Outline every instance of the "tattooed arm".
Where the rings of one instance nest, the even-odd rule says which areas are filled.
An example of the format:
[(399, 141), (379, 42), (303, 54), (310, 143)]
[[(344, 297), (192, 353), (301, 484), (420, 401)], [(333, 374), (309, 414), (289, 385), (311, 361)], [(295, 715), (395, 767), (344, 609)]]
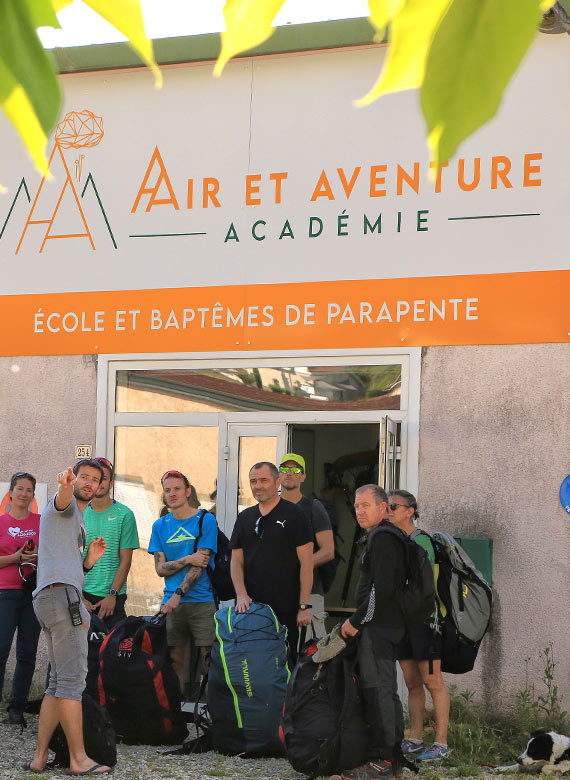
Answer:
[[(162, 605), (161, 610), (164, 613), (172, 612), (179, 606), (182, 596), (188, 592), (191, 589), (202, 574), (203, 568), (195, 565), (191, 565), (182, 582), (178, 588), (182, 591), (182, 595), (175, 593)], [(208, 550), (203, 550), (207, 552), (209, 557), (210, 551)], [(191, 558), (192, 556), (187, 556)]]
[[(197, 566), (190, 566), (189, 570), (186, 574), (182, 582), (179, 587), (183, 594), (186, 594), (199, 578), (201, 576), (203, 569)], [(161, 612), (166, 613), (172, 612), (179, 606), (182, 596), (175, 592), (161, 607)]]
[(199, 549), (195, 554), (184, 556), (179, 559), (171, 561), (167, 561), (164, 553), (156, 550), (153, 554), (155, 563), (155, 571), (159, 577), (164, 577), (171, 576), (187, 566), (198, 568), (200, 572), (208, 564), (210, 551), (205, 549)]

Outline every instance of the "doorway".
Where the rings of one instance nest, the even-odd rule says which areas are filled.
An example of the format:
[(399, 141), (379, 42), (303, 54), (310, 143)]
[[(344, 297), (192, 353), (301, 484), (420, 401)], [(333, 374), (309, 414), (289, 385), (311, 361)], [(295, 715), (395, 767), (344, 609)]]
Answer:
[(307, 477), (303, 486), (304, 495), (322, 500), (328, 512), (335, 531), (335, 546), (341, 556), (333, 584), (325, 597), (325, 606), (330, 615), (337, 618), (352, 611), (354, 607), (354, 592), (358, 575), (358, 540), (361, 534), (353, 509), (355, 490), (366, 483), (380, 484), (388, 490), (399, 486), (398, 425), (384, 414), (378, 422), (350, 423), (273, 423), (229, 424), (227, 438), (226, 506), (224, 516), (224, 530), (229, 536), (238, 513), (255, 502), (249, 488), (249, 470), (254, 463), (262, 461), (277, 463), (286, 452), (295, 452), (305, 457)]

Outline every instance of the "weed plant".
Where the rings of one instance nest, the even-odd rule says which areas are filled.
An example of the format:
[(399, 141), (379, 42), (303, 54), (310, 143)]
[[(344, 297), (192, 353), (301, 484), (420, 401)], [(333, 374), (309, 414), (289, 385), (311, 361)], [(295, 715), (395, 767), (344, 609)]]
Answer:
[[(555, 671), (557, 664), (554, 657), (553, 646), (551, 642), (540, 654), (543, 667), (540, 683), (535, 684), (529, 677), (530, 658), (525, 659), (525, 686), (516, 696), (516, 708), (511, 716), (497, 715), (483, 709), (476, 699), (476, 692), (468, 689), (460, 690), (456, 684), (449, 687), (450, 703), (449, 744), (453, 751), (451, 756), (435, 765), (421, 767), (422, 780), (441, 777), (471, 777), (489, 772), (488, 767), (515, 763), (516, 757), (522, 752), (531, 733), (538, 728), (552, 729), (564, 734), (568, 734), (569, 714), (563, 709), (559, 689), (555, 682)], [(433, 740), (433, 732), (427, 731), (423, 740), (428, 744)]]
[(537, 691), (535, 683), (530, 680), (528, 667), (531, 658), (525, 658), (525, 687), (517, 695), (517, 712), (518, 720), (524, 730), (525, 734), (530, 734), (534, 729), (546, 727), (563, 734), (568, 733), (569, 718), (568, 712), (562, 709), (562, 702), (558, 687), (554, 681), (554, 675), (557, 664), (554, 658), (553, 645), (552, 641), (540, 654), (544, 669), (541, 680), (542, 688)]

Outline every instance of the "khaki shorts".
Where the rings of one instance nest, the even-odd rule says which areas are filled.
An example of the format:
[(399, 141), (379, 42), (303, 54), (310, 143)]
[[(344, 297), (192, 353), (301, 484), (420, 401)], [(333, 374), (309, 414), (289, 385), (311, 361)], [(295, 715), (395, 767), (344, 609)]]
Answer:
[[(37, 593), (33, 601), (34, 611), (45, 635), (50, 665), (50, 673), (46, 693), (56, 697), (81, 701), (86, 679), (87, 669), (89, 613), (84, 605), (76, 588), (71, 586), (49, 586)], [(80, 600), (79, 608), (83, 623), (78, 626), (73, 626), (69, 611), (67, 597), (72, 601)]]
[(172, 647), (185, 645), (192, 636), (195, 647), (209, 647), (213, 644), (214, 636), (214, 626), (215, 602), (204, 602), (182, 603), (172, 612), (166, 614), (167, 644)]

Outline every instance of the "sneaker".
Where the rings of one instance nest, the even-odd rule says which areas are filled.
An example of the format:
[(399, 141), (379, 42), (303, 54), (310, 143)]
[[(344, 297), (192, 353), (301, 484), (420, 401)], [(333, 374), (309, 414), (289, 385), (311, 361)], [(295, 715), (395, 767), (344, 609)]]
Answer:
[(451, 755), (451, 751), (447, 745), (435, 741), (429, 748), (415, 757), (417, 762), (424, 761), (438, 761)]
[(317, 650), (312, 656), (312, 661), (317, 664), (327, 662), (344, 650), (347, 644), (346, 640), (340, 634), (341, 622), (332, 629), (330, 633), (326, 635), (317, 642)]
[(401, 751), (404, 756), (414, 757), (420, 754), (426, 750), (425, 744), (421, 741), (412, 738), (408, 738), (403, 740), (401, 744)]
[(391, 762), (383, 760), (377, 762), (369, 762), (361, 766), (351, 770), (346, 770), (339, 776), (344, 780), (394, 780), (394, 775)]

